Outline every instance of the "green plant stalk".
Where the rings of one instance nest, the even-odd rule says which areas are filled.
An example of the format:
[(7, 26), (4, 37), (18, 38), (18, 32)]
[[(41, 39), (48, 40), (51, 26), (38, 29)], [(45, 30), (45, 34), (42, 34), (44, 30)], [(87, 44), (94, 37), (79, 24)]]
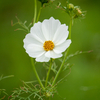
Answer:
[[(58, 71), (52, 84), (52, 87), (54, 85), (58, 77), (58, 76), (60, 73), (62, 69), (62, 67), (63, 67), (68, 54), (70, 47), (69, 45), (69, 49), (68, 47), (66, 54), (65, 52), (65, 56), (61, 65)], [(69, 31), (69, 39), (71, 39), (71, 29), (72, 23), (72, 19), (70, 20)]]
[(52, 64), (52, 60), (51, 58), (50, 63), (49, 70), (48, 71), (46, 79), (45, 86), (46, 88), (48, 80), (51, 69)]
[[(33, 70), (40, 85), (43, 90), (45, 90), (45, 89), (42, 83), (36, 70), (35, 67), (34, 63), (33, 58), (31, 58), (31, 62), (33, 67)], [(36, 0), (34, 0), (34, 8), (35, 6), (34, 11), (34, 17), (33, 26), (35, 24), (36, 20), (37, 8), (37, 4)], [(40, 14), (39, 13), (39, 15), (40, 15)]]
[(36, 0), (34, 0), (34, 15), (33, 26), (35, 24), (37, 12), (37, 4)]
[(73, 19), (71, 17), (70, 21), (69, 30), (69, 37), (67, 38), (71, 39), (71, 31), (72, 23)]
[(33, 58), (31, 58), (31, 62), (33, 67), (33, 70), (39, 83), (42, 89), (45, 90), (45, 89), (42, 83), (36, 70), (35, 67), (34, 63)]
[(39, 11), (36, 22), (38, 22), (40, 15), (42, 8), (41, 6), (39, 10)]

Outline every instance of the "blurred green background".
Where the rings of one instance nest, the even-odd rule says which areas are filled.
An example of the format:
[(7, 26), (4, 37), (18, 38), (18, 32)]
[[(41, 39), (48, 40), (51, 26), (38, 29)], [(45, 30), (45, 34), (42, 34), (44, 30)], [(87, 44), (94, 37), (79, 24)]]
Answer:
[[(98, 0), (70, 0), (71, 4), (72, 2), (76, 7), (76, 5), (80, 6), (82, 10), (87, 11), (86, 18), (81, 20), (76, 20), (74, 21), (74, 25), (72, 27), (72, 44), (70, 49), (70, 53), (74, 53), (77, 51), (86, 51), (93, 50), (93, 52), (79, 55), (74, 57), (69, 60), (70, 63), (75, 65), (71, 68), (71, 72), (70, 75), (66, 78), (67, 80), (66, 82), (59, 84), (57, 89), (59, 95), (55, 94), (52, 100), (62, 100), (60, 96), (67, 99), (65, 100), (100, 100), (100, 24), (100, 1)], [(23, 40), (26, 34), (22, 31), (13, 31), (19, 27), (18, 25), (17, 25), (13, 27), (11, 25), (11, 21), (12, 19), (14, 23), (17, 22), (15, 15), (17, 14), (18, 18), (23, 21), (27, 20), (27, 25), (32, 21), (34, 13), (34, 0), (0, 0), (0, 76), (3, 75), (5, 76), (10, 75), (14, 75), (14, 77), (10, 78), (0, 81), (0, 89), (4, 87), (9, 95), (10, 95), (14, 89), (22, 85), (22, 84), (21, 80), (28, 81), (30, 81), (36, 79), (34, 74), (32, 70), (32, 66), (31, 65), (29, 56), (25, 53), (25, 51), (23, 47)], [(52, 7), (49, 7), (43, 8), (40, 17), (40, 21), (42, 21), (51, 17), (52, 16), (55, 18), (60, 20), (62, 24), (65, 23), (69, 26), (69, 16), (61, 10), (59, 9), (55, 9), (55, 8), (54, 4)], [(40, 66), (37, 66), (37, 69), (41, 78), (43, 78), (45, 74), (43, 74), (44, 72), (44, 68)], [(55, 1), (60, 1), (64, 6), (66, 1), (67, 0), (57, 0)], [(40, 3), (38, 1), (38, 8), (40, 7)], [(61, 73), (60, 76), (61, 78)]]

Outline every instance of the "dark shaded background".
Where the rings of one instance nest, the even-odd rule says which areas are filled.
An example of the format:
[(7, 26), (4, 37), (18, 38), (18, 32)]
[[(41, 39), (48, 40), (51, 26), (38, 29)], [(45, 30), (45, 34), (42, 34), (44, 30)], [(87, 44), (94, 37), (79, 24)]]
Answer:
[[(71, 46), (70, 53), (74, 53), (77, 51), (86, 51), (93, 50), (93, 52), (79, 55), (74, 57), (69, 60), (70, 63), (74, 65), (71, 70), (71, 74), (67, 77), (67, 81), (63, 83), (58, 85), (58, 93), (59, 93), (61, 97), (66, 98), (66, 100), (100, 100), (100, 24), (99, 26), (100, 20), (100, 1), (98, 0), (71, 0), (69, 1), (75, 5), (79, 5), (82, 9), (82, 10), (87, 11), (86, 18), (81, 20), (76, 20), (72, 28), (72, 42), (73, 42)], [(29, 56), (25, 53), (25, 51), (23, 47), (23, 40), (26, 34), (22, 31), (13, 31), (20, 26), (17, 25), (13, 27), (11, 25), (11, 20), (13, 20), (13, 22), (17, 22), (16, 18), (15, 20), (15, 16), (17, 13), (18, 18), (23, 21), (27, 20), (27, 25), (32, 21), (34, 13), (34, 0), (0, 0), (0, 76), (3, 75), (5, 76), (10, 75), (14, 75), (14, 77), (10, 78), (0, 81), (0, 88), (5, 88), (9, 95), (10, 95), (13, 89), (22, 85), (22, 84), (21, 80), (28, 81), (30, 81), (36, 79), (32, 69)], [(43, 9), (42, 10), (40, 17), (40, 21), (42, 21), (51, 17), (52, 16), (55, 18), (60, 20), (62, 24), (65, 23), (69, 26), (69, 16), (61, 10), (59, 9), (55, 9), (54, 4), (53, 7), (47, 7)], [(43, 74), (44, 68), (37, 65), (37, 69), (42, 79), (45, 74)], [(57, 95), (53, 95), (55, 96), (51, 99), (54, 100), (63, 100)], [(57, 1), (61, 1), (64, 6), (66, 1), (67, 0), (59, 0)], [(40, 3), (38, 1), (38, 8), (40, 7)]]

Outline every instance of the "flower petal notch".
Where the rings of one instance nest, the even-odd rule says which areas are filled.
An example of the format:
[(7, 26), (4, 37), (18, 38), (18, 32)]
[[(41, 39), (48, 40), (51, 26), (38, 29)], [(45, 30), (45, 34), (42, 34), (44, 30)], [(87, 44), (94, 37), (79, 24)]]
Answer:
[(24, 45), (24, 47), (29, 56), (33, 58), (37, 58), (35, 60), (38, 62), (47, 62), (51, 59), (49, 58), (58, 58), (63, 56), (62, 53), (63, 52), (70, 46), (71, 42), (71, 40), (66, 38), (68, 38), (69, 31), (68, 30), (68, 26), (64, 25), (66, 24), (61, 24), (59, 20), (55, 19), (52, 16), (50, 19), (45, 19), (43, 22), (39, 22), (35, 23), (33, 27), (31, 27), (30, 33), (29, 33), (26, 35), (24, 41), (23, 39)]

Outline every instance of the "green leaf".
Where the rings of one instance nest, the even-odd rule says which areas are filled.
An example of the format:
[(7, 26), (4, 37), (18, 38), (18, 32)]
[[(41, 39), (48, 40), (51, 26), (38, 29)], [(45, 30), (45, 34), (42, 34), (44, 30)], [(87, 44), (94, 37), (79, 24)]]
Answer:
[(54, 61), (51, 67), (51, 69), (56, 75), (57, 73), (57, 66), (55, 62)]
[(73, 54), (70, 54), (66, 59), (66, 61), (72, 57), (76, 56), (77, 55), (85, 53), (89, 53), (93, 51), (91, 50), (89, 51), (77, 51)]
[(7, 78), (14, 77), (14, 75), (4, 76), (3, 78), (3, 74), (0, 78), (0, 81)]
[(65, 64), (62, 70), (63, 71), (67, 70), (73, 66), (75, 64), (71, 64), (67, 63), (68, 64)]
[(16, 15), (16, 18), (18, 22), (17, 21), (14, 25), (13, 22), (14, 21), (11, 21), (11, 25), (14, 26), (17, 24), (18, 24), (23, 28), (19, 28), (15, 30), (21, 30), (26, 32), (29, 33), (29, 29), (32, 25), (32, 23), (30, 23), (27, 27), (26, 25), (27, 21), (22, 22)]

